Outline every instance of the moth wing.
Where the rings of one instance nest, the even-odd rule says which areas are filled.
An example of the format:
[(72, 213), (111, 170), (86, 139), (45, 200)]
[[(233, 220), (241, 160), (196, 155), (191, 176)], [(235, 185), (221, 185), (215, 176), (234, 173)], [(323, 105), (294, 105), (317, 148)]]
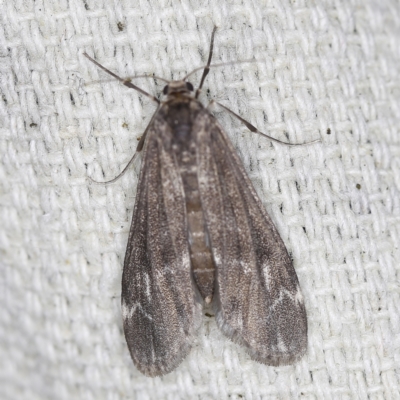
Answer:
[(134, 363), (141, 372), (149, 376), (163, 375), (171, 371), (180, 363), (190, 350), (192, 338), (201, 321), (201, 305), (195, 298), (196, 294), (191, 275), (190, 257), (188, 248), (184, 192), (178, 167), (171, 153), (166, 147), (171, 130), (164, 121), (156, 116), (149, 130), (144, 152), (132, 222), (124, 264), (122, 280), (122, 309), (125, 337)]
[[(244, 346), (254, 360), (270, 365), (283, 365), (295, 362), (305, 353), (307, 345), (307, 322), (304, 304), (298, 280), (285, 246), (274, 225), (258, 197), (231, 142), (216, 120), (210, 114), (209, 121), (199, 121), (196, 128), (199, 133), (198, 148), (199, 178), (202, 204), (216, 268), (216, 279), (214, 301), (217, 324), (224, 334), (236, 342)], [(208, 130), (205, 125), (212, 126)]]

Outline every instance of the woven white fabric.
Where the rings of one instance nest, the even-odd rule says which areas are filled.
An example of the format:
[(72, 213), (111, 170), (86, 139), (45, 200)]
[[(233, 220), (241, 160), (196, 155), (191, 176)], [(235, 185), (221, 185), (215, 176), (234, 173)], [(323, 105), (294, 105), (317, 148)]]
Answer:
[[(400, 80), (400, 9), (398, 0), (252, 1), (104, 1), (1, 1), (0, 48), (0, 269), (0, 399), (69, 399), (400, 399), (400, 326), (399, 250), (400, 236)], [(309, 324), (309, 348), (305, 357), (295, 366), (275, 368), (254, 363), (240, 346), (234, 344), (220, 333), (213, 318), (206, 317), (190, 356), (173, 372), (161, 378), (145, 378), (133, 367), (122, 331), (120, 304), (120, 283), (124, 254), (132, 213), (140, 161), (119, 181), (108, 186), (89, 184), (87, 174), (98, 180), (112, 179), (126, 165), (155, 108), (153, 102), (111, 80), (81, 55), (84, 50), (122, 77), (145, 73), (178, 78), (205, 62), (213, 23), (218, 25), (214, 62), (257, 58), (261, 62), (217, 68), (208, 75), (202, 100), (215, 98), (273, 137), (299, 143), (322, 137), (321, 144), (293, 147), (281, 146), (250, 132), (228, 114), (216, 109), (216, 114), (233, 141), (256, 188), (291, 253), (306, 302)], [(136, 83), (153, 94), (160, 93), (162, 86), (145, 79)], [(195, 85), (199, 80), (199, 73), (190, 79)]]

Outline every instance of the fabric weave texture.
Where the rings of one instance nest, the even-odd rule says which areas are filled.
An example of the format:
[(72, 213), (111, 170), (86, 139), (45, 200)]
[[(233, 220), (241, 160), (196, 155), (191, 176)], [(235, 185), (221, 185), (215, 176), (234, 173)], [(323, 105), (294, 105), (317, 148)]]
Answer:
[[(141, 0), (137, 1), (1, 1), (0, 6), (0, 353), (0, 398), (4, 400), (83, 399), (400, 399), (400, 78), (400, 6), (398, 0), (250, 1)], [(287, 147), (249, 132), (240, 122), (218, 108), (214, 112), (233, 142), (258, 193), (291, 254), (306, 303), (309, 333), (308, 353), (295, 365), (275, 368), (253, 362), (243, 349), (229, 341), (217, 328), (215, 320), (206, 315), (191, 353), (175, 371), (160, 378), (144, 378), (132, 364), (122, 331), (120, 300), (122, 266), (134, 203), (140, 158), (116, 184), (92, 185), (86, 176), (102, 181), (114, 178), (127, 164), (156, 106), (151, 100), (109, 78), (81, 55), (85, 51), (121, 77), (148, 74), (176, 80), (205, 63), (213, 24), (218, 25), (213, 63), (255, 59), (259, 61), (211, 69), (200, 98), (206, 104), (214, 98), (274, 138), (300, 144), (321, 137), (321, 144)], [(162, 92), (163, 82), (142, 78), (134, 82), (155, 96)], [(197, 87), (200, 71), (189, 79)]]

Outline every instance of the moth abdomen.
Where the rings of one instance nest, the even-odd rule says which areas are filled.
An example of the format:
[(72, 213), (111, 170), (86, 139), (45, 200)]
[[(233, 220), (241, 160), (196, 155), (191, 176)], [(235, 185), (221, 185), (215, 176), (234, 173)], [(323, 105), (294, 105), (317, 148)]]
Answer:
[[(193, 278), (201, 296), (206, 303), (211, 303), (214, 291), (215, 267), (206, 227), (205, 218), (199, 189), (198, 174), (198, 134), (196, 120), (202, 116), (199, 111), (203, 109), (202, 105), (195, 99), (186, 99), (188, 100), (175, 101), (167, 103), (168, 111), (168, 117), (166, 118), (171, 128), (171, 145), (179, 172), (185, 199), (188, 242)], [(183, 124), (175, 124), (176, 120), (183, 121)]]

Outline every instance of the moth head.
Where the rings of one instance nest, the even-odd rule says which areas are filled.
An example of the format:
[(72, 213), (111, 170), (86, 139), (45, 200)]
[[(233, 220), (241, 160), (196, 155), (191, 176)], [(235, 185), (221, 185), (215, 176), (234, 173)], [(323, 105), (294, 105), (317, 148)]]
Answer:
[(189, 82), (187, 82), (182, 80), (180, 81), (172, 81), (167, 84), (164, 88), (163, 90), (163, 94), (169, 96), (169, 95), (178, 94), (189, 94), (194, 90), (193, 85)]

